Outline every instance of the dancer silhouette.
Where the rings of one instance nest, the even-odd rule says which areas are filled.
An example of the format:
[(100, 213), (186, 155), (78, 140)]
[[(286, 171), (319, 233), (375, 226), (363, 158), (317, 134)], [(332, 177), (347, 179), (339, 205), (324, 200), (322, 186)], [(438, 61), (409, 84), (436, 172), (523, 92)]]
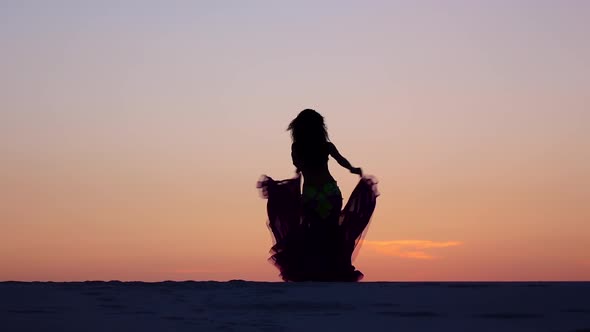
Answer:
[[(269, 220), (268, 225), (273, 235), (275, 242), (271, 249), (270, 261), (279, 269), (281, 278), (286, 281), (359, 281), (364, 275), (352, 265), (352, 254), (362, 238), (376, 205), (377, 192), (375, 178), (363, 176), (361, 168), (355, 167), (343, 156), (329, 139), (323, 116), (311, 109), (305, 109), (288, 125), (292, 138), (291, 154), (297, 175), (291, 179), (276, 181), (264, 174), (257, 185), (264, 198), (268, 198), (267, 209)], [(329, 156), (333, 157), (338, 164), (361, 177), (343, 210), (342, 208), (343, 199), (336, 181), (329, 172), (328, 165)], [(304, 180), (301, 192), (301, 174)]]

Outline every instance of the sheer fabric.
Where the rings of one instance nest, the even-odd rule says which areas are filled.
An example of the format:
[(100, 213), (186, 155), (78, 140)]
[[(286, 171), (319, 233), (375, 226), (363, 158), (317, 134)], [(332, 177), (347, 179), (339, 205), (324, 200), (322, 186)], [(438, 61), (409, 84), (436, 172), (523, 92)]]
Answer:
[(283, 280), (288, 281), (360, 281), (364, 275), (352, 265), (352, 257), (361, 242), (376, 206), (376, 199), (379, 194), (377, 190), (377, 181), (372, 177), (361, 177), (343, 209), (342, 206), (342, 196), (336, 182), (327, 183), (320, 186), (304, 185), (301, 192), (301, 176), (278, 181), (264, 175), (257, 184), (263, 197), (267, 199), (268, 226), (273, 236), (274, 244), (271, 248), (269, 261), (277, 267)]

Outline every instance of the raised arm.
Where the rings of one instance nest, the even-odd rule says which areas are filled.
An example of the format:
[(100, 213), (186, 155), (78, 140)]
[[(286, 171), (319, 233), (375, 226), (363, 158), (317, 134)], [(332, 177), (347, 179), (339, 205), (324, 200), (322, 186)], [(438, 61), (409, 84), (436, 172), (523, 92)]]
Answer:
[(349, 161), (341, 155), (334, 144), (330, 142), (328, 146), (329, 146), (329, 153), (338, 163), (338, 164), (347, 169), (352, 173), (362, 176), (362, 172), (361, 168), (359, 168), (353, 167)]

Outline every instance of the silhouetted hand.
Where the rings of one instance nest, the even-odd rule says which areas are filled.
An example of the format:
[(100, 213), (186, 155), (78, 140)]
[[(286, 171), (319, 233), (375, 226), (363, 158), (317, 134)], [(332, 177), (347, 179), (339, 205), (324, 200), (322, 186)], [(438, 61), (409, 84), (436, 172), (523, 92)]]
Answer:
[(352, 172), (350, 173), (357, 174), (362, 177), (362, 169), (357, 167), (358, 168), (353, 168), (349, 171)]

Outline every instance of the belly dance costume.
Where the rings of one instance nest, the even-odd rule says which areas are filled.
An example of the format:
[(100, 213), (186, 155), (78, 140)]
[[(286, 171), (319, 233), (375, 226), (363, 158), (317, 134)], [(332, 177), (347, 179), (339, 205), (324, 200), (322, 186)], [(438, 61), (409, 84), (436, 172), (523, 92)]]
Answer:
[(363, 177), (355, 187), (346, 205), (342, 210), (343, 199), (339, 187), (335, 181), (317, 185), (304, 184), (301, 192), (301, 175), (290, 179), (277, 181), (267, 176), (263, 176), (257, 186), (267, 200), (268, 226), (274, 239), (269, 260), (279, 269), (281, 278), (286, 281), (359, 281), (364, 275), (351, 264), (353, 253), (362, 239), (376, 205), (377, 192), (375, 179), (371, 177)]

